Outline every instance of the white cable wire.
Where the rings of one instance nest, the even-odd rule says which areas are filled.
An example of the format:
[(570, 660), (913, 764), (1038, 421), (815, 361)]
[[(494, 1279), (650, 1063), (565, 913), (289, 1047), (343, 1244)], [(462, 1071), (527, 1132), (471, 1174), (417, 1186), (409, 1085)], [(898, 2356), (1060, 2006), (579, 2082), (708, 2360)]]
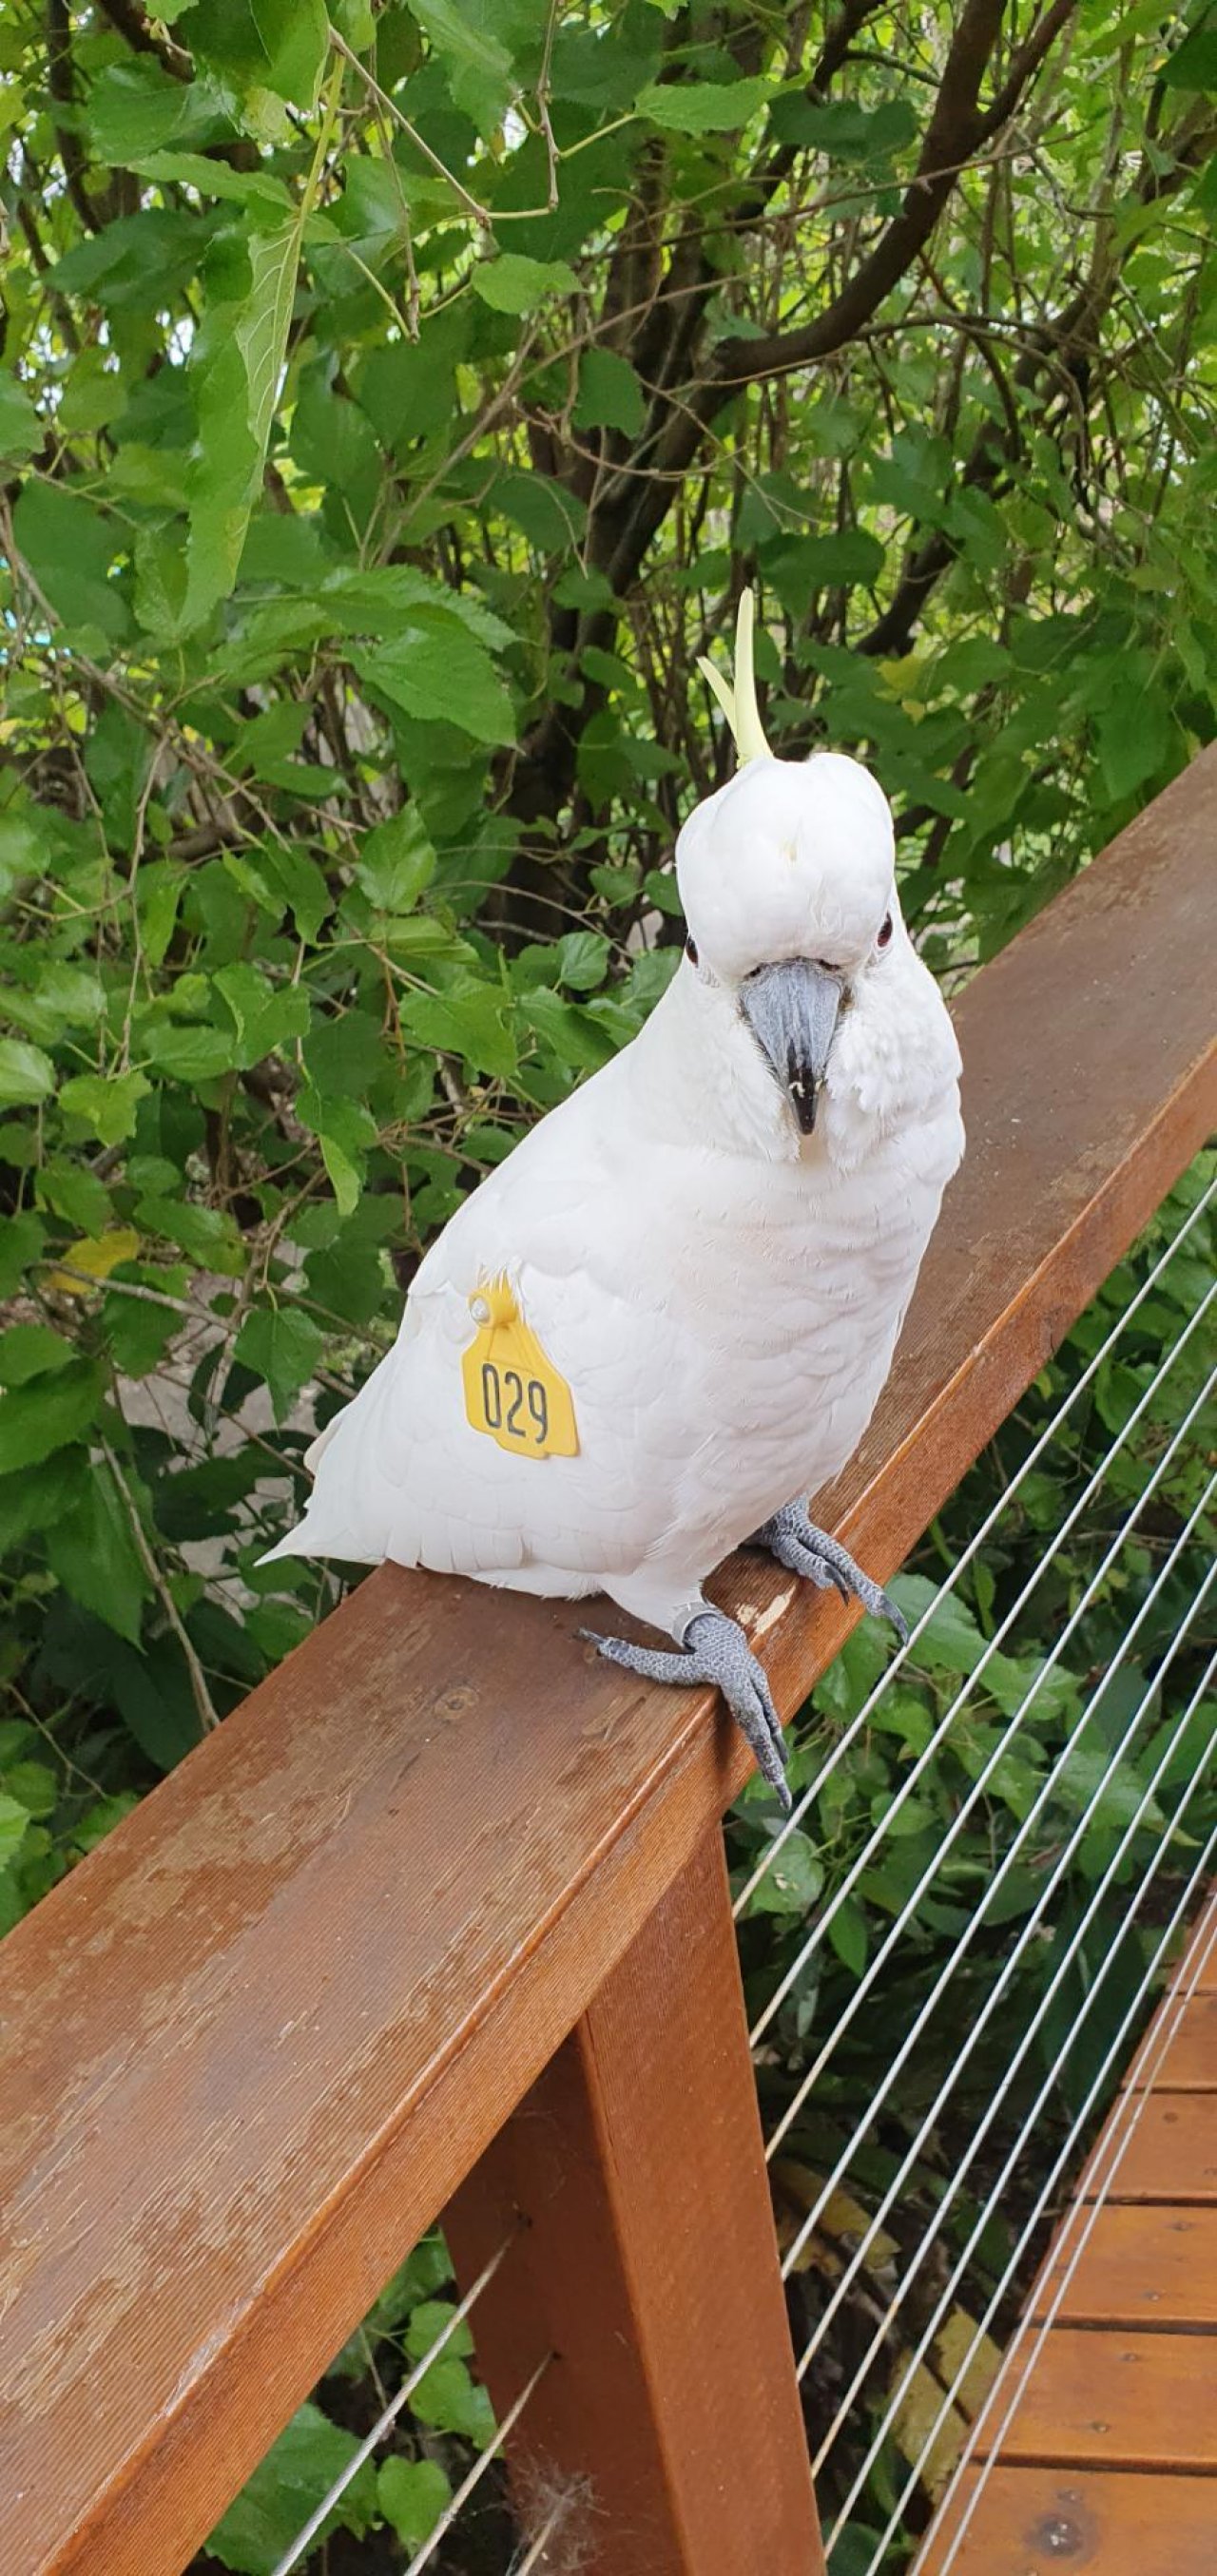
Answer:
[[(883, 2416), (872, 2437), (870, 2448), (841, 2510), (841, 2522), (850, 2511), (887, 2434), (957, 2292), (987, 2221), (1017, 2164), (1095, 1998), (1102, 1987), (1115, 1954), (1114, 1950), (1099, 1968), (1076, 2023), (1045, 2074), (1033, 2106), (1007, 2152), (999, 2178), (992, 2188), (918, 2343), (908, 2360), (898, 2388), (892, 2390)], [(1102, 2085), (1112, 2052), (1111, 2048), (1058, 2156), (1057, 2165), (1036, 2208), (1040, 2209), (1086, 2120), (1095, 2091)], [(1165, 1857), (1171, 1837), (1165, 1837), (1129, 1908), (1127, 1921), (1134, 1921)], [(1161, 1953), (1161, 1944), (1121, 2025), (1119, 2039), (1140, 2005)], [(1200, 1765), (1172, 1821), (1172, 1835), (1202, 1779), (1206, 1765)], [(1015, 2250), (985, 2320), (1003, 2295), (1012, 2270), (1021, 2256), (1023, 2239)], [(907, 2278), (885, 2322), (885, 2329), (910, 2284)], [(985, 2331), (981, 2326), (970, 2350), (974, 2352)], [(1026, 2229), (1028, 2234), (1039, 2221), (1034, 2211)], [(925, 2247), (925, 2239), (917, 2254), (918, 2266)]]
[[(1028, 2025), (1021, 2034), (1015, 2054), (965, 2154), (952, 2172), (950, 2182), (907, 2266), (899, 2284), (839, 2406), (812, 2466), (817, 2474), (835, 2442), (849, 2411), (921, 2268), (998, 2113), (1009, 2087), (1046, 2017), (1084, 1941), (1091, 1922), (1138, 1833), (1162, 1779), (1217, 1669), (1215, 1653), (1160, 1758), (1096, 1885)], [(797, 2375), (801, 2378), (819, 2346), (829, 2322), (909, 2174), (913, 2170), (973, 2043), (999, 1994), (1007, 1972), (1003, 1970), (1003, 1978), (986, 2002), (985, 2012), (933, 2104), (852, 2259), (850, 2270), (840, 2283), (797, 2365)], [(1170, 1846), (1178, 1818), (1163, 1837), (1151, 1868), (1147, 1871), (1136, 1901), (1138, 1907)], [(1205, 1768), (1201, 1764), (1178, 1811), (1182, 1814)], [(1069, 1849), (1073, 1848), (1089, 1820), (1089, 1810), (1076, 1830)], [(1031, 1936), (1033, 1921), (1025, 1926), (1021, 1947)], [(1217, 1578), (1217, 1566), (1212, 1568), (1204, 1590)], [(1116, 1749), (1115, 1762), (1124, 1758), (1125, 1746)], [(1189, 1622), (1202, 1598), (1200, 1594), (1189, 1613)], [(1063, 2054), (1067, 2054), (1076, 2033), (1072, 2031)], [(1054, 2073), (1063, 2060), (1059, 2055)]]
[[(993, 1895), (1001, 1887), (1033, 1829), (1068, 1770), (1080, 1740), (1185, 1548), (1191, 1543), (1195, 1526), (1217, 1485), (1216, 1473), (1179, 1535), (1053, 1765), (1049, 1769), (975, 1911), (922, 2004), (905, 2039), (876, 2091), (868, 2097), (865, 2115), (801, 2225), (783, 2261), (784, 2277), (792, 2270), (868, 2129), (882, 2108), (920, 2036), (985, 1920)], [(818, 2326), (818, 2337), (823, 2335), (952, 2088), (960, 2076), (1090, 1825), (1095, 1805), (1129, 1751), (1127, 1738), (1112, 1749), (1112, 1757), (1059, 1854), (1057, 1861), (963, 2044), (906, 2160), (890, 2186)], [(1217, 1576), (1217, 1564), (1212, 1564), (1169, 1646), (1152, 1688), (1147, 1689), (1142, 1709), (1150, 1704)]]
[(491, 2467), (503, 2444), (522, 2414), (554, 2356), (549, 2352), (541, 2361), (497, 2429), (493, 2442), (476, 2461), (447, 2506), (419, 2551), (407, 2564), (407, 2576), (413, 2576), (431, 2560), (440, 2542), (451, 2528), (466, 2504)]
[[(943, 1599), (949, 1596), (1078, 1400), (1097, 1373), (1217, 1192), (1216, 1177), (1161, 1254), (1146, 1278), (1026, 1456), (941, 1585), (935, 1599), (915, 1623), (906, 1644), (900, 1646), (862, 1708), (827, 1753), (823, 1765), (773, 1839), (734, 1903), (733, 1911), (738, 1920), (758, 1887), (774, 1866), (791, 1834), (798, 1829), (806, 1812), (868, 1720), (877, 1700), (899, 1672)], [(1180, 1336), (1171, 1353), (1178, 1349), (1186, 1335)]]
[(490, 2259), (421, 2361), (417, 2364), (383, 2410), (377, 2420), (273, 2570), (273, 2576), (290, 2576), (326, 2519), (406, 2404), (421, 2380), (446, 2347), (459, 2325), (464, 2322), (498, 2269), (516, 2236), (514, 2230)]
[[(1136, 1521), (1217, 1382), (1215, 1370), (1197, 1396), (1150, 1475), (1136, 1503), (1089, 1580), (1049, 1654), (1042, 1661), (1018, 1709), (971, 1786), (939, 1848), (863, 1974), (825, 2044), (778, 2123), (768, 2143), (767, 2154), (772, 2157), (863, 2001), (950, 1849), (1024, 1723), (1045, 1682), (1057, 1664), (1120, 1551), (1135, 1530)], [(824, 1938), (828, 1926), (890, 1832), (893, 1818), (900, 1812), (983, 1676), (992, 1656), (1051, 1561), (1051, 1552), (1042, 1558), (1029, 1582), (990, 1640), (895, 1794), (880, 1826), (868, 1839), (827, 1906), (822, 1910), (750, 2033), (754, 2046)], [(1056, 1545), (1065, 1537), (1102, 1480), (1119, 1443), (1112, 1444), (1062, 1524)], [(1156, 1392), (1171, 1360), (1183, 1346), (1184, 1334), (1155, 1376), (1123, 1430), (1129, 1430)], [(1189, 1334), (1217, 1292), (1217, 1281), (1187, 1327)]]
[[(1153, 2081), (1176, 2037), (1200, 1975), (1217, 1940), (1217, 1920), (1203, 1951), (1189, 1965), (1188, 1984), (1176, 1986), (1154, 2042), (1152, 2069), (1144, 2085), (1121, 2096), (1112, 2111), (1095, 2164), (1112, 2143), (1116, 2150), (1080, 2226), (1074, 2230), (1075, 2241), (1042, 2318), (1025, 2311), (1014, 2332), (1000, 2377), (987, 2396), (972, 2427), (968, 2455), (972, 2466), (990, 2414), (1011, 2379), (1015, 2384), (996, 2436), (986, 2441), (986, 2454), (939, 2576), (948, 2576), (1048, 2335), (1057, 2318), (1100, 2215), (1106, 2210), (1113, 2185), (1154, 2091)], [(1035, 2346), (1020, 2372), (1008, 2368), (1026, 2336), (1035, 2333)]]
[[(1217, 1845), (1216, 1828), (1201, 1854), (1123, 2017), (1035, 2202), (1029, 2216), (905, 2482), (865, 2573), (874, 2576), (975, 2356), (1034, 2235), (1059, 2177), (1067, 2166), (1130, 2027), (1142, 2007), (1163, 1954), (1187, 1910), (1198, 1884), (1207, 1876)], [(936, 2334), (944, 2310), (969, 2262), (992, 2207), (1000, 2198), (1068, 2050), (1068, 2043), (1049, 2075), (962, 2254), (915, 2352), (911, 2356), (899, 2389), (890, 2399), (829, 2538), (830, 2546), (844, 2526), (919, 2367)], [(1083, 2019), (1109, 1968), (1114, 1951), (1100, 1968), (1078, 2023)]]
[(529, 2545), (526, 2556), (511, 2567), (510, 2576), (533, 2576), (533, 2571), (539, 2568), (549, 2543), (558, 2533), (568, 2513), (568, 2499), (562, 2498), (552, 2508), (542, 2528)]

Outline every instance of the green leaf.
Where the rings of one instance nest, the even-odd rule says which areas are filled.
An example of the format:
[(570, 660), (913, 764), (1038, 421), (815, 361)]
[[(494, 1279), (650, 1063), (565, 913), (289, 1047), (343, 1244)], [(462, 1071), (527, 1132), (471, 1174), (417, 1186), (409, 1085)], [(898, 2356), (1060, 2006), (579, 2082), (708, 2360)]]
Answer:
[(68, 627), (92, 627), (113, 645), (124, 640), (131, 622), (120, 590), (109, 578), (110, 567), (124, 540), (94, 504), (63, 485), (27, 480), (12, 514), (15, 539), (57, 617)]
[(235, 1068), (240, 1047), (234, 1035), (211, 1026), (174, 1024), (163, 1020), (152, 1025), (145, 1037), (146, 1051), (153, 1064), (172, 1078), (187, 1084), (206, 1083)]
[(516, 1069), (516, 1049), (507, 1020), (504, 998), (497, 987), (463, 978), (442, 993), (412, 993), (404, 997), (399, 1009), (403, 1028), (422, 1045), (462, 1058), (479, 1071), (510, 1079)]
[(435, 873), (436, 855), (416, 805), (410, 804), (366, 835), (355, 871), (356, 880), (377, 911), (396, 914), (410, 912)]
[(97, 974), (59, 959), (39, 959), (36, 980), (30, 989), (7, 985), (0, 993), (0, 1014), (21, 1026), (28, 1035), (49, 1046), (73, 1028), (94, 1025), (102, 1016), (106, 1002), (103, 988)]
[(324, 1334), (310, 1318), (292, 1308), (265, 1308), (254, 1308), (245, 1318), (235, 1344), (235, 1358), (266, 1381), (270, 1391), (277, 1423), (283, 1423), (291, 1413), (297, 1395), (315, 1371), (325, 1346)]
[[(287, 2553), (302, 2527), (359, 2449), (358, 2437), (334, 2424), (310, 2401), (297, 2412), (207, 2541), (208, 2553), (237, 2576), (272, 2576), (279, 2559)], [(320, 2538), (341, 2527), (362, 2537), (371, 2526), (377, 2507), (375, 2468), (369, 2461), (360, 2468), (321, 2527)]]
[(536, 309), (549, 295), (575, 293), (579, 280), (564, 262), (542, 262), (516, 253), (500, 252), (494, 259), (478, 261), (470, 273), (470, 282), (476, 295), (493, 310), (510, 315), (520, 315)]
[(1158, 76), (1164, 87), (1192, 91), (1217, 90), (1217, 12), (1209, 8), (1168, 58)]
[(749, 1900), (748, 1914), (803, 1915), (815, 1903), (823, 1889), (825, 1872), (814, 1846), (806, 1834), (797, 1830), (788, 1836)]
[(415, 2554), (429, 2536), (451, 2498), (451, 2482), (441, 2464), (431, 2459), (408, 2460), (395, 2454), (382, 2462), (378, 2470), (376, 2493), (378, 2508), (407, 2552)]
[(265, 169), (237, 170), (223, 162), (184, 150), (142, 150), (126, 158), (126, 166), (147, 179), (171, 185), (191, 187), (204, 196), (208, 195), (248, 207), (295, 215), (294, 202), (289, 188)]
[(39, 1047), (17, 1040), (0, 1038), (0, 1107), (37, 1103), (49, 1097), (55, 1087), (55, 1070), (52, 1061)]
[[(232, 132), (232, 121), (224, 112), (221, 91), (204, 73), (185, 83), (175, 80), (151, 56), (142, 54), (106, 64), (94, 73), (88, 89), (86, 124), (93, 158), (103, 166), (140, 169), (157, 158), (160, 145), (212, 141)], [(196, 162), (206, 177), (191, 180), (205, 195), (226, 172), (226, 165), (186, 153), (164, 155), (170, 161)], [(162, 175), (153, 167), (149, 176)], [(178, 176), (172, 168), (164, 176)], [(182, 178), (192, 179), (188, 168)]]
[(7, 1794), (0, 1794), (0, 1869), (8, 1865), (20, 1847), (31, 1819), (29, 1812), (19, 1801)]
[(855, 1978), (860, 1977), (865, 1969), (869, 1948), (869, 1937), (865, 1913), (851, 1896), (841, 1902), (828, 1920), (827, 1934), (830, 1945), (841, 1962)]
[(95, 1421), (106, 1389), (105, 1372), (94, 1362), (81, 1360), (73, 1362), (48, 1380), (37, 1378), (0, 1396), (0, 1477), (36, 1464), (82, 1436)]
[(77, 1234), (97, 1238), (105, 1232), (113, 1213), (110, 1196), (102, 1181), (84, 1163), (57, 1156), (44, 1163), (38, 1176), (37, 1193), (39, 1204), (49, 1208)]
[(1138, 684), (1139, 673), (1135, 657), (1125, 657), (1122, 665), (1113, 666), (1110, 689), (1095, 726), (1103, 781), (1111, 798), (1121, 802), (1158, 774), (1168, 760), (1173, 734), (1171, 714), (1164, 694), (1156, 687)]
[(584, 351), (579, 364), (578, 393), (573, 417), (576, 428), (611, 427), (632, 438), (639, 434), (646, 416), (646, 399), (636, 373), (628, 361), (610, 350), (594, 347)]
[(472, 638), (451, 627), (444, 631), (419, 625), (378, 650), (353, 652), (351, 659), (360, 678), (408, 715), (424, 722), (446, 722), (488, 745), (508, 745), (516, 740), (512, 704), (496, 673), (489, 653)]
[(771, 110), (771, 130), (778, 141), (849, 163), (885, 160), (911, 142), (917, 131), (917, 115), (908, 99), (891, 99), (872, 109), (852, 100), (818, 100), (801, 91), (775, 98)]
[(500, 37), (504, 12), (502, 0), (407, 0), (409, 13), (426, 34), (434, 50), (447, 67), (454, 104), (468, 113), (487, 137), (495, 132), (515, 86), (511, 56)]
[(35, 1760), (4, 1764), (5, 1789), (26, 1811), (29, 1816), (40, 1819), (50, 1815), (58, 1803), (59, 1785), (57, 1774), (49, 1765)]
[(560, 981), (578, 991), (589, 991), (600, 985), (606, 975), (611, 954), (611, 943), (603, 934), (585, 931), (565, 933), (558, 947), (558, 972)]
[(134, 1133), (140, 1100), (152, 1089), (146, 1075), (135, 1068), (123, 1074), (74, 1076), (61, 1086), (59, 1097), (60, 1109), (108, 1147), (124, 1141)]
[(559, 1060), (566, 1068), (597, 1070), (617, 1052), (612, 1036), (588, 1013), (543, 986), (524, 993), (517, 1003), (517, 1017), (550, 1045)]
[(0, 1387), (23, 1386), (29, 1379), (58, 1371), (69, 1365), (75, 1357), (74, 1344), (44, 1324), (16, 1324), (0, 1334)]
[[(405, 2336), (405, 2347), (410, 2360), (423, 2360), (455, 2316), (455, 2303), (449, 2300), (430, 2299), (421, 2301), (411, 2312)], [(467, 2323), (463, 2320), (451, 2333), (444, 2349), (456, 2358), (468, 2358), (474, 2350), (473, 2334)]]
[(232, 1217), (224, 1211), (150, 1194), (137, 1200), (133, 1219), (146, 1233), (155, 1234), (176, 1245), (198, 1266), (213, 1269), (227, 1276), (239, 1276), (245, 1265), (244, 1249)]
[(494, 2414), (486, 2390), (474, 2382), (464, 2361), (444, 2353), (423, 2375), (410, 2402), (419, 2421), (437, 2430), (461, 2435), (479, 2451), (487, 2449), (495, 2434)]
[(888, 1588), (912, 1628), (929, 1609), (932, 1614), (912, 1653), (915, 1665), (963, 1676), (973, 1671), (985, 1650), (985, 1639), (972, 1613), (958, 1596), (952, 1593), (939, 1598), (939, 1587), (923, 1576), (900, 1575)]
[(241, 1070), (252, 1066), (291, 1040), (306, 1034), (311, 1016), (307, 994), (291, 985), (274, 986), (257, 968), (242, 960), (217, 971), (214, 980), (216, 990), (234, 1021), (237, 1039), (235, 1062)]
[(8, 1219), (0, 1219), (0, 1297), (12, 1296), (21, 1286), (26, 1270), (38, 1260), (45, 1238), (45, 1225), (32, 1210), (26, 1210)]
[(412, 565), (392, 564), (365, 570), (347, 569), (328, 578), (317, 600), (335, 632), (392, 639), (418, 626), (416, 611), (421, 608), (435, 613), (431, 620), (450, 620), (495, 651), (510, 647), (514, 641), (512, 629), (479, 598), (432, 577)]
[(322, 0), (203, 0), (181, 18), (178, 30), (182, 44), (229, 76), (245, 91), (266, 90), (307, 113), (315, 103), (328, 48), (328, 22)]
[(47, 1532), (47, 1555), (52, 1570), (68, 1594), (133, 1645), (139, 1642), (143, 1602), (152, 1588), (134, 1539), (129, 1512), (107, 1464), (97, 1461), (80, 1495)]
[(0, 1478), (0, 1554), (9, 1554), (24, 1543), (31, 1533), (52, 1527), (71, 1504), (91, 1471), (87, 1451), (68, 1445), (43, 1462)]
[(0, 460), (19, 462), (36, 452), (42, 443), (42, 425), (29, 398), (10, 373), (2, 373), (0, 377)]
[(742, 127), (773, 95), (770, 82), (763, 76), (744, 77), (728, 85), (694, 81), (648, 85), (637, 95), (637, 112), (665, 130), (688, 136), (732, 132)]

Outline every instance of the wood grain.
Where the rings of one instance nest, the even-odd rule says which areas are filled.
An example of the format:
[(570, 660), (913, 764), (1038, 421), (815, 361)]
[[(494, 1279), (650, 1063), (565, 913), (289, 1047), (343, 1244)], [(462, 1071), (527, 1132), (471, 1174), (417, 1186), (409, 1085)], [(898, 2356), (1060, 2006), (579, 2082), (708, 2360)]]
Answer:
[(1115, 2205), (1136, 2202), (1217, 2202), (1217, 2118), (1210, 2095), (1154, 2092), (1144, 2104), (1117, 2166), (1112, 2171), (1111, 2156), (1100, 2151), (1096, 2166), (1100, 2187), (1109, 2172), (1112, 2180), (1103, 2196)]
[[(1055, 2325), (1040, 2342), (1015, 2411), (1000, 2436), (1001, 2461), (1211, 2472), (1217, 2469), (1217, 2338), (1207, 2334), (1096, 2332)], [(1217, 2537), (1217, 2493), (1214, 2489), (1214, 2532)]]
[(1199, 1992), (1188, 2001), (1164, 2045), (1157, 2019), (1126, 2078), (1126, 2090), (1187, 2091), (1217, 2091), (1217, 1992)]
[(1088, 2576), (1213, 2576), (1217, 2491), (1211, 2478), (1182, 2475), (1146, 2475), (999, 2466), (989, 2474), (958, 2549), (951, 2555), (954, 2538), (980, 2473), (970, 2472), (959, 2497), (916, 2562), (916, 2576), (955, 2576)]
[[(1217, 2207), (1197, 2205), (1140, 2206), (1132, 2204), (1071, 2214), (1044, 2269), (1031, 2309), (1033, 2318), (1045, 2314), (1076, 2254), (1076, 2261), (1057, 2312), (1060, 2324), (1125, 2327), (1206, 2327), (1217, 2330)], [(1079, 2252), (1082, 2218), (1093, 2221)]]
[[(593, 1659), (574, 1639), (582, 1612), (390, 1568), (380, 1571), (12, 1934), (0, 1965), (5, 2057), (0, 2189), (8, 2241), (0, 2305), (0, 2447), (6, 2463), (6, 2551), (22, 2575), (158, 2576), (183, 2564), (419, 2232), (448, 2198), (568, 2034), (743, 1781), (748, 1760), (710, 1695), (663, 1693)], [(881, 1577), (896, 1565), (1217, 1119), (1209, 962), (1217, 933), (1217, 752), (1208, 752), (973, 983), (958, 1005), (971, 1150), (925, 1267), (891, 1383), (859, 1458), (820, 1510)], [(795, 1709), (841, 1640), (845, 1617), (763, 1560), (725, 1568), (716, 1596), (748, 1614), (783, 1710)]]
[[(1172, 2063), (1203, 2077), (1213, 2029), (1198, 1982), (1211, 1954), (1217, 1907), (1210, 1899), (1184, 1943), (1180, 1960), (1079, 2183), (1027, 2306), (1033, 2333), (1012, 2343), (1005, 2368), (918, 2563), (918, 2576), (1033, 2576), (1038, 2566), (1061, 2562), (1117, 2576), (1136, 2568), (1171, 2570), (1212, 2567), (1217, 2526), (1217, 2183), (1212, 2092), (1201, 2085), (1173, 2086)], [(1044, 2503), (1046, 2474), (1061, 2479)]]
[(781, 2281), (721, 1837), (716, 1830), (657, 1906), (564, 2045), (459, 2192), (444, 2222), (463, 2284), (473, 2280), (518, 2215), (526, 2231), (478, 2309), (478, 2361), (501, 2411), (546, 2350), (558, 2355), (524, 2420), (512, 2467), (526, 2525), (534, 2497), (576, 2488), (566, 2544), (576, 2539), (587, 2576), (735, 2576), (752, 2564), (782, 2576), (824, 2576), (814, 2501)]

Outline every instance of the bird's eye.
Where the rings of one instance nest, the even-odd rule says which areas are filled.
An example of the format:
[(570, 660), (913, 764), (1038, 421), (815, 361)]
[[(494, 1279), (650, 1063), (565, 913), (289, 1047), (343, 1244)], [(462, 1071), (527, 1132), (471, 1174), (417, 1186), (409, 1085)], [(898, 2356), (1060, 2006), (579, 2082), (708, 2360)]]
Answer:
[(686, 941), (685, 954), (691, 965), (695, 968), (699, 965), (699, 954), (696, 943), (690, 935)]
[(890, 911), (885, 917), (878, 931), (876, 945), (881, 952), (889, 946), (893, 933), (893, 920)]

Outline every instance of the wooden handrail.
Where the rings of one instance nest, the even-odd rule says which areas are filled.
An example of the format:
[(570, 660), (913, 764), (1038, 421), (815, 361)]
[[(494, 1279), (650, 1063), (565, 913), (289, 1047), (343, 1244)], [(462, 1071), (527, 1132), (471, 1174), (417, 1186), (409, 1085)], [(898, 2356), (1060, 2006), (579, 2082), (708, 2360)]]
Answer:
[[(5, 1941), (0, 1959), (6, 2069), (0, 2171), (6, 2250), (0, 2297), (0, 2422), (6, 2563), (19, 2575), (159, 2576), (187, 2559), (416, 2237), (461, 2183), (684, 1872), (742, 1781), (748, 1760), (710, 1695), (659, 1692), (592, 1658), (574, 1639), (584, 1612), (387, 1567), (372, 1578)], [(1210, 967), (1217, 931), (1217, 749), (1204, 755), (967, 988), (958, 1006), (970, 1148), (925, 1268), (889, 1390), (863, 1449), (821, 1513), (880, 1576), (894, 1568), (1217, 1120)], [(761, 1559), (735, 1559), (713, 1588), (759, 1638), (782, 1710), (796, 1708), (841, 1641), (845, 1615)]]

